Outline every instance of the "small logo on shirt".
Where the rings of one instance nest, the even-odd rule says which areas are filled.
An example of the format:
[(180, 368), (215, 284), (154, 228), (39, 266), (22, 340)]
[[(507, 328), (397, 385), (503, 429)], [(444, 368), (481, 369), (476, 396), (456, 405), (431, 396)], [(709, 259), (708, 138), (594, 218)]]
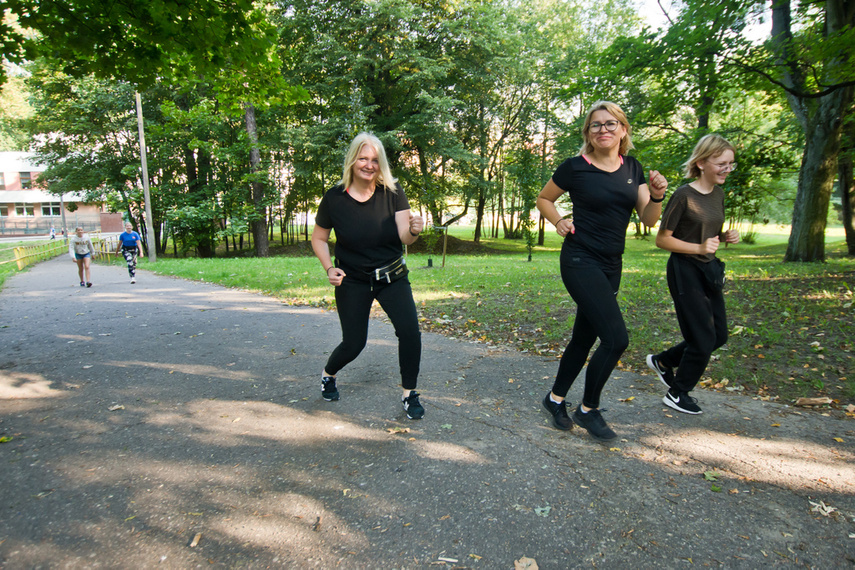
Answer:
[(627, 181), (627, 184), (632, 184), (633, 182), (631, 178), (630, 177)]

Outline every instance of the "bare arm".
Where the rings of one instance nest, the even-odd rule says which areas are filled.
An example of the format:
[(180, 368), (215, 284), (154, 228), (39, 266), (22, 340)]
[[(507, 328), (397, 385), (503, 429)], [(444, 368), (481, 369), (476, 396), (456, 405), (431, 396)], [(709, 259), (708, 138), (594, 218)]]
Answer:
[(396, 225), (401, 242), (406, 245), (410, 245), (416, 241), (419, 234), (423, 231), (424, 225), (424, 221), (421, 216), (412, 214), (411, 210), (403, 210), (397, 212), (395, 216)]
[(653, 227), (658, 221), (661, 215), (664, 196), (668, 186), (667, 179), (657, 171), (652, 170), (649, 174), (650, 186), (643, 184), (639, 186), (638, 197), (636, 205), (636, 209), (642, 222), (649, 227)]
[(316, 224), (313, 229), (311, 241), (313, 251), (325, 270), (329, 279), (330, 284), (337, 286), (341, 284), (346, 274), (342, 269), (335, 267), (332, 261), (328, 243), (331, 232), (332, 230), (320, 227)]
[(708, 254), (714, 254), (717, 250), (720, 244), (718, 236), (710, 238), (699, 244), (684, 241), (677, 238), (673, 237), (673, 230), (668, 230), (661, 227), (657, 233), (656, 242), (656, 246), (662, 249), (675, 253), (703, 255)]
[(536, 206), (543, 217), (556, 227), (556, 232), (563, 237), (570, 233), (575, 233), (575, 227), (572, 220), (566, 219), (558, 212), (555, 202), (560, 198), (564, 191), (558, 187), (551, 178), (541, 191), (536, 202)]

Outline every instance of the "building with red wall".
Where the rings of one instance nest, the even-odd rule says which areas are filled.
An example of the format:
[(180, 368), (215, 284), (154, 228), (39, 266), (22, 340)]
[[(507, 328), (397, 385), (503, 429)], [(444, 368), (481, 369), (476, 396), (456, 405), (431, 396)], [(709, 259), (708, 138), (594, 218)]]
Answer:
[[(64, 224), (70, 233), (78, 226), (82, 226), (87, 232), (98, 231), (112, 232), (121, 231), (122, 223), (121, 214), (111, 214), (106, 212), (101, 204), (88, 204), (82, 201), (82, 196), (75, 194), (67, 194), (60, 196), (49, 193), (39, 177), (44, 168), (34, 162), (34, 154), (23, 152), (0, 152), (0, 236), (49, 235), (51, 227), (55, 228), (57, 235), (61, 234)], [(68, 204), (74, 204), (74, 211), (69, 210)]]

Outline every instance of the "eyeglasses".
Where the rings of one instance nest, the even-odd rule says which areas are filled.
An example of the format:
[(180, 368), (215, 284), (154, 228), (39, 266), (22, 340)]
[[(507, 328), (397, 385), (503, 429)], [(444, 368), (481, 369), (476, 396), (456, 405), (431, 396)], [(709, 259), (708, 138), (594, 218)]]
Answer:
[(594, 122), (589, 125), (589, 130), (594, 133), (597, 133), (601, 131), (604, 126), (607, 132), (612, 132), (616, 131), (621, 122), (614, 120), (610, 120), (603, 123)]
[(720, 172), (731, 172), (736, 170), (737, 166), (737, 162), (725, 163), (716, 163), (710, 162), (711, 167), (712, 166)]

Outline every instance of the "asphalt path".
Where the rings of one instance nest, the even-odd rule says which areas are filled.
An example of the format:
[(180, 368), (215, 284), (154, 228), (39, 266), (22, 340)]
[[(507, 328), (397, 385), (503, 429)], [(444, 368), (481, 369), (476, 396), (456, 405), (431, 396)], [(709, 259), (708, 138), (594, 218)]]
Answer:
[[(581, 428), (565, 433), (551, 428), (539, 405), (557, 368), (556, 361), (502, 348), (425, 333), (420, 390), (426, 418), (410, 422), (400, 408), (395, 333), (383, 318), (371, 320), (368, 346), (360, 358), (339, 374), (340, 402), (324, 402), (320, 396), (320, 370), (340, 336), (336, 312), (292, 306), (255, 293), (139, 272), (132, 286), (123, 267), (93, 265), (93, 288), (78, 287), (75, 265), (64, 255), (10, 277), (0, 299), (0, 568), (531, 568), (552, 569), (577, 568), (846, 568), (855, 564), (855, 422), (839, 413), (800, 409), (735, 393), (697, 392), (704, 414), (689, 417), (662, 406), (662, 388), (654, 377), (615, 372), (603, 395), (604, 416), (620, 437), (609, 445), (598, 444)], [(568, 399), (579, 400), (582, 382), (577, 382)]]

